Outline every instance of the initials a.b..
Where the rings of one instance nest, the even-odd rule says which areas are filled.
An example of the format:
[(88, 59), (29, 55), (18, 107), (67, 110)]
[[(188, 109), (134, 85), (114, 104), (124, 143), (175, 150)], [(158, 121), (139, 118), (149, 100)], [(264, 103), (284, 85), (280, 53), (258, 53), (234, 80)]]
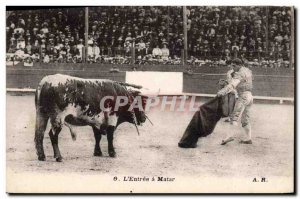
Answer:
[(260, 177), (262, 178), (255, 178), (254, 177), (253, 182), (267, 182), (267, 179), (264, 177)]

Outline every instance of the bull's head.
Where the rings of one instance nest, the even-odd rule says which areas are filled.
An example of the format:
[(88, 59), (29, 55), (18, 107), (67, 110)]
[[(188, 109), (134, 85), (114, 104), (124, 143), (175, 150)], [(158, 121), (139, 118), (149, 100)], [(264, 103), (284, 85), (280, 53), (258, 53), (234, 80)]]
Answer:
[(124, 122), (128, 122), (136, 125), (140, 125), (146, 121), (147, 117), (145, 113), (146, 104), (148, 97), (144, 95), (142, 95), (140, 91), (128, 89), (128, 103), (124, 106), (119, 108), (119, 119), (118, 124), (120, 124)]
[(139, 126), (142, 122), (143, 123), (146, 121), (147, 117), (145, 113), (145, 108), (147, 100), (148, 97), (140, 94), (140, 92), (136, 92), (134, 95), (134, 97), (138, 99), (138, 103), (140, 103), (140, 105), (135, 108), (133, 108), (134, 115), (135, 115), (136, 122)]

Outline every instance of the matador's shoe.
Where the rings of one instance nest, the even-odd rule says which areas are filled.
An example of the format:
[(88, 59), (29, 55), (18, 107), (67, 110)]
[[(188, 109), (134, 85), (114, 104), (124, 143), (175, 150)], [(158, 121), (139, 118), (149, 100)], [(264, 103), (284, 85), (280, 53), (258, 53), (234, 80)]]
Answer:
[(229, 137), (231, 138), (228, 138), (224, 140), (222, 140), (221, 145), (225, 145), (230, 142), (235, 140), (233, 139), (235, 138)]
[(223, 121), (225, 122), (229, 122), (233, 121), (229, 118), (228, 118)]
[(252, 140), (245, 140), (247, 141), (242, 140), (238, 143), (243, 144), (252, 144)]

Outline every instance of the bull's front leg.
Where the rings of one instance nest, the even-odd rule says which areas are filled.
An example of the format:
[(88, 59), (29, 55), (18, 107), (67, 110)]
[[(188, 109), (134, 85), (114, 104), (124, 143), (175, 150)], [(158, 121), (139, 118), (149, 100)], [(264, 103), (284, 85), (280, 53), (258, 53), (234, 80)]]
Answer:
[(107, 128), (107, 132), (108, 148), (108, 152), (110, 157), (115, 157), (116, 155), (116, 153), (114, 149), (113, 142), (113, 135), (115, 130), (115, 126), (113, 126), (109, 125)]
[(50, 129), (49, 134), (50, 139), (53, 147), (54, 155), (54, 159), (55, 157), (57, 162), (62, 162), (62, 158), (58, 145), (58, 136), (61, 130), (61, 127), (52, 127), (52, 129)]
[(62, 126), (61, 117), (59, 115), (55, 115), (55, 114), (51, 116), (50, 121), (52, 127), (51, 128), (49, 132), (49, 136), (53, 147), (54, 157), (54, 159), (55, 157), (57, 162), (62, 162), (62, 158), (58, 145), (58, 137), (60, 132), (62, 128)]
[(93, 126), (93, 128), (92, 126), (93, 130), (95, 139), (95, 141), (94, 156), (102, 156), (101, 148), (100, 148), (101, 132), (100, 130)]

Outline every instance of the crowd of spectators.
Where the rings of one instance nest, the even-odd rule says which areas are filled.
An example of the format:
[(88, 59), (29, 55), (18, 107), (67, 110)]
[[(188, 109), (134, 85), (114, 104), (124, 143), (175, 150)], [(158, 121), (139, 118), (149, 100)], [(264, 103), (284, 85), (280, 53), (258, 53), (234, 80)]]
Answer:
[[(88, 47), (86, 52), (84, 39), (85, 19), (85, 9), (81, 7), (57, 9), (31, 10), (16, 10), (7, 12), (6, 41), (7, 60), (23, 61), (29, 65), (36, 61), (47, 63), (82, 63), (86, 57), (87, 63), (140, 64), (154, 64), (158, 63), (169, 64), (181, 64), (183, 52), (183, 26), (182, 7), (170, 6), (121, 6), (115, 7), (109, 6), (89, 7), (89, 22)], [(194, 7), (187, 7), (188, 53), (188, 64), (199, 65), (206, 63), (222, 64), (234, 57), (239, 57), (251, 65), (275, 67), (288, 67), (290, 58), (291, 22), (291, 10), (287, 7)]]
[(193, 7), (189, 9), (188, 18), (188, 28), (189, 54), (196, 58), (206, 60), (227, 60), (233, 57), (239, 57), (251, 63), (272, 63), (279, 62), (285, 65), (290, 59), (291, 19), (291, 9), (287, 7)]

